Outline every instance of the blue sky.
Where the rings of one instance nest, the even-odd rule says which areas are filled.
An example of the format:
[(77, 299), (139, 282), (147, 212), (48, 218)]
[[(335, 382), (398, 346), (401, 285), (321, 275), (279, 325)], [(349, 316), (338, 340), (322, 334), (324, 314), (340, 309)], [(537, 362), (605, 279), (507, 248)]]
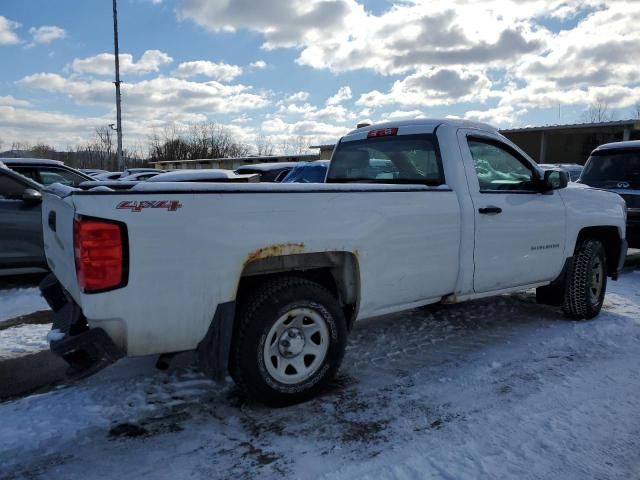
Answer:
[[(378, 121), (398, 118), (455, 116), (488, 122), (501, 127), (578, 122), (587, 118), (588, 107), (599, 102), (617, 120), (634, 116), (640, 97), (640, 75), (638, 71), (640, 2), (617, 0), (447, 0), (231, 0), (118, 0), (123, 92), (124, 143), (144, 150), (148, 136), (169, 129), (186, 129), (190, 124), (213, 120), (223, 125), (240, 141), (250, 145), (267, 140), (281, 151), (311, 144), (332, 142), (360, 121)], [(113, 79), (111, 1), (4, 0), (0, 7), (0, 51), (6, 68), (0, 69), (0, 141), (5, 149), (15, 142), (29, 143), (44, 142), (60, 148), (89, 141), (97, 128), (115, 121)]]

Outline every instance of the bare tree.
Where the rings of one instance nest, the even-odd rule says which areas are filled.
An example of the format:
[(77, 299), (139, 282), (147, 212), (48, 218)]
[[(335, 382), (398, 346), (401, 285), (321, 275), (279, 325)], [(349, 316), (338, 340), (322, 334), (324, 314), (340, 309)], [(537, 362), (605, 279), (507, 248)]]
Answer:
[(257, 156), (270, 156), (274, 154), (275, 147), (273, 143), (261, 132), (256, 139), (255, 145), (256, 149)]
[(11, 145), (11, 150), (14, 151), (29, 151), (32, 147), (26, 142), (13, 141)]
[(162, 133), (154, 132), (147, 140), (150, 159), (156, 161), (183, 160), (203, 158), (213, 158), (238, 157), (247, 155), (249, 150), (247, 146), (239, 143), (233, 137), (223, 126), (214, 122), (202, 122), (188, 125), (187, 127), (180, 127), (173, 125), (166, 127)]
[(280, 148), (283, 153), (289, 155), (298, 155), (302, 154), (309, 148), (309, 144), (306, 137), (302, 135), (296, 135), (298, 136), (293, 136), (286, 139), (281, 143)]
[(46, 144), (42, 143), (38, 143), (30, 148), (30, 152), (33, 157), (37, 158), (52, 159), (56, 158), (55, 154), (56, 152), (52, 147)]
[(634, 107), (633, 111), (633, 115), (632, 113), (634, 119), (640, 119), (640, 102), (637, 102)]
[(591, 104), (585, 112), (583, 112), (581, 119), (584, 123), (597, 123), (613, 121), (615, 116), (613, 112), (609, 108), (608, 102), (602, 100), (598, 100)]

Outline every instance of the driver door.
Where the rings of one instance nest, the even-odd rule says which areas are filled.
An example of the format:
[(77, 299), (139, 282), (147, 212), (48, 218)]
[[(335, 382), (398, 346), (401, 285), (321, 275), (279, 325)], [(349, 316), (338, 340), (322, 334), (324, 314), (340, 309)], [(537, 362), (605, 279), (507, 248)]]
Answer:
[(559, 275), (564, 263), (563, 252), (565, 240), (565, 207), (558, 191), (540, 193), (536, 188), (538, 173), (533, 162), (498, 135), (493, 136), (484, 132), (463, 129), (458, 133), (469, 188), (475, 212), (474, 290), (477, 294), (554, 280)]

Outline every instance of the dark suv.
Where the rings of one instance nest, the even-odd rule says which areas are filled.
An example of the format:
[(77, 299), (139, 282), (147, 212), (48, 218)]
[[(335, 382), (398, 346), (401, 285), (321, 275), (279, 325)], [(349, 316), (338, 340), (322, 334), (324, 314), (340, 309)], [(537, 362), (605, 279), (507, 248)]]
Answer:
[(75, 186), (92, 178), (66, 166), (61, 162), (47, 160), (25, 159), (0, 159), (0, 276), (45, 271), (47, 267), (43, 248), (41, 210), (42, 191), (46, 185), (57, 182)]
[(630, 248), (640, 248), (640, 141), (627, 141), (601, 145), (592, 152), (580, 177), (579, 182), (590, 186), (615, 192), (622, 196), (627, 206), (627, 240)]

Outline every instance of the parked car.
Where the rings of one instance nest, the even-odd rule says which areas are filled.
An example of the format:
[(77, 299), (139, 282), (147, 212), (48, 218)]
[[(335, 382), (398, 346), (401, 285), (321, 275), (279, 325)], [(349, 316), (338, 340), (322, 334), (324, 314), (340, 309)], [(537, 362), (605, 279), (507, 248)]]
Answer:
[(269, 163), (264, 163), (245, 165), (237, 168), (235, 172), (239, 174), (260, 174), (260, 182), (264, 183), (267, 182), (280, 182), (286, 175), (296, 164), (296, 162), (271, 162)]
[(47, 271), (47, 262), (44, 254), (41, 216), (42, 186), (30, 179), (8, 168), (0, 161), (0, 276), (42, 272)]
[(236, 182), (240, 183), (259, 182), (261, 177), (257, 174), (238, 174), (230, 170), (218, 169), (184, 169), (172, 171), (157, 175), (147, 181), (150, 182), (203, 182), (207, 183), (216, 182)]
[(134, 173), (130, 175), (118, 178), (119, 181), (145, 181), (150, 179), (162, 173), (161, 172), (151, 171), (140, 172)]
[(122, 176), (122, 172), (106, 172), (104, 173), (100, 173), (93, 176), (93, 177), (96, 181), (100, 181), (117, 180)]
[(99, 169), (88, 169), (82, 168), (84, 169), (78, 169), (82, 172), (88, 175), (93, 176), (98, 175), (96, 174), (108, 173), (108, 171), (107, 170)]
[(578, 164), (539, 164), (540, 167), (545, 169), (556, 168), (561, 168), (569, 174), (569, 180), (573, 182), (578, 180), (582, 171), (584, 167)]
[(42, 193), (44, 186), (54, 183), (75, 186), (91, 180), (90, 176), (69, 167), (58, 161), (41, 159), (3, 158), (0, 161), (0, 276), (27, 273), (43, 272), (47, 270), (47, 266), (43, 248), (41, 210)]
[(4, 163), (7, 167), (40, 184), (46, 186), (54, 183), (58, 183), (76, 186), (83, 182), (94, 179), (92, 177), (80, 171), (67, 166), (63, 162), (54, 160), (40, 159), (6, 158), (0, 158), (0, 162)]
[(329, 160), (315, 160), (317, 161), (305, 162), (300, 162), (283, 178), (282, 183), (322, 183), (324, 182), (329, 164)]
[(134, 174), (141, 173), (153, 172), (154, 173), (163, 173), (166, 171), (164, 170), (152, 168), (129, 168), (124, 170), (121, 174), (121, 178), (127, 177)]
[(596, 148), (591, 154), (580, 177), (579, 182), (590, 186), (608, 190), (617, 193), (625, 200), (627, 208), (627, 240), (631, 248), (640, 248), (640, 140), (611, 143), (602, 145)]
[(354, 321), (438, 302), (452, 303), (537, 287), (539, 301), (561, 306), (566, 316), (576, 320), (595, 317), (602, 308), (608, 277), (616, 278), (626, 256), (624, 201), (617, 194), (568, 183), (567, 173), (559, 169), (543, 170), (519, 148), (490, 126), (469, 121), (446, 119), (388, 123), (357, 129), (343, 137), (335, 148), (326, 179), (312, 188), (299, 184), (196, 185), (142, 182), (127, 190), (114, 191), (56, 186), (45, 193), (44, 215), (49, 221), (45, 230), (46, 255), (53, 273), (40, 287), (55, 311), (53, 328), (59, 331), (50, 348), (81, 372), (90, 373), (126, 355), (132, 356), (197, 350), (202, 369), (217, 379), (225, 379), (227, 372), (250, 397), (272, 405), (286, 405), (313, 397), (327, 385), (339, 368)]

